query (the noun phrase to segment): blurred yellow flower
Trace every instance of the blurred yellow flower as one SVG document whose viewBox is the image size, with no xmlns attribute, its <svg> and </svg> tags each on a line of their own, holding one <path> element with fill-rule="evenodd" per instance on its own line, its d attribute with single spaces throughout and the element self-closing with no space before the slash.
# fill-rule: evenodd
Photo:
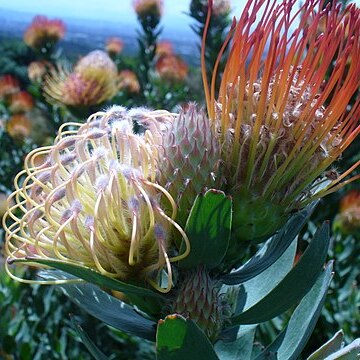
<svg viewBox="0 0 360 360">
<path fill-rule="evenodd" d="M 31 120 L 24 114 L 16 114 L 11 116 L 8 120 L 6 124 L 6 129 L 9 135 L 15 139 L 18 140 L 24 140 L 24 138 L 28 137 L 31 131 Z"/>
<path fill-rule="evenodd" d="M 116 66 L 106 53 L 99 50 L 94 50 L 79 60 L 72 72 L 59 65 L 57 69 L 50 72 L 49 76 L 46 77 L 44 87 L 45 96 L 52 102 L 56 102 L 64 105 L 73 106 L 81 106 L 96 105 L 112 98 L 117 93 L 117 71 Z"/>
</svg>

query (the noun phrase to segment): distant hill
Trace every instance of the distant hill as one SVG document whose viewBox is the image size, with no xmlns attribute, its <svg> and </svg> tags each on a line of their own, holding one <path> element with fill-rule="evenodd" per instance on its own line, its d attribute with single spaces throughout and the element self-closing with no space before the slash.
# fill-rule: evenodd
<svg viewBox="0 0 360 360">
<path fill-rule="evenodd" d="M 136 24 L 132 27 L 124 26 L 119 22 L 89 20 L 70 18 L 62 18 L 67 27 L 66 35 L 61 44 L 67 54 L 84 54 L 94 49 L 103 49 L 107 38 L 114 36 L 122 38 L 125 44 L 124 51 L 125 55 L 135 55 L 137 51 L 136 32 Z M 163 38 L 172 42 L 176 53 L 184 57 L 188 63 L 195 65 L 199 65 L 199 52 L 197 44 L 198 39 L 187 26 L 181 29 L 164 29 L 163 34 Z M 25 30 L 30 23 L 34 15 L 24 12 L 11 10 L 0 8 L 0 40 L 16 38 L 21 39 Z"/>
</svg>

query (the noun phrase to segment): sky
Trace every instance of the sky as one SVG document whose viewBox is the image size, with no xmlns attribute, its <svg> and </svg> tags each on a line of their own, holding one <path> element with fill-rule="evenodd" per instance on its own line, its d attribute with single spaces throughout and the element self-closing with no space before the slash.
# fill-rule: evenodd
<svg viewBox="0 0 360 360">
<path fill-rule="evenodd" d="M 135 16 L 132 9 L 132 0 L 0 0 L 0 8 L 23 11 L 38 14 L 42 14 L 50 16 L 69 17 L 88 19 L 111 20 L 115 21 L 120 18 L 129 21 L 135 20 Z M 177 20 L 186 19 L 186 15 L 182 13 L 188 10 L 190 0 L 164 0 L 165 8 L 164 21 L 167 17 L 169 23 L 176 18 Z M 231 3 L 235 13 L 239 14 L 239 12 L 246 2 L 245 0 L 232 0 Z M 360 0 L 352 0 L 360 6 Z"/>
<path fill-rule="evenodd" d="M 29 13 L 38 14 L 43 14 L 52 17 L 63 17 L 80 18 L 85 20 L 90 19 L 97 19 L 100 21 L 121 21 L 126 23 L 130 23 L 137 20 L 132 7 L 132 0 L 11 0 L 0 0 L 0 8 L 12 10 L 17 10 Z M 187 16 L 182 13 L 188 10 L 189 0 L 165 0 L 164 18 L 170 23 L 176 19 L 177 21 L 186 20 Z"/>
<path fill-rule="evenodd" d="M 12 10 L 22 11 L 28 13 L 35 14 L 42 14 L 51 17 L 57 17 L 64 18 L 68 17 L 77 19 L 119 22 L 123 25 L 136 23 L 136 17 L 132 7 L 132 0 L 0 0 L 0 8 Z M 191 23 L 191 19 L 184 13 L 188 11 L 190 0 L 164 0 L 164 15 L 162 21 L 162 25 L 166 27 L 174 27 Z M 239 15 L 246 1 L 244 0 L 231 0 L 234 15 Z M 355 2 L 360 6 L 360 0 L 352 0 Z M 299 0 L 299 4 L 304 1 Z"/>
</svg>

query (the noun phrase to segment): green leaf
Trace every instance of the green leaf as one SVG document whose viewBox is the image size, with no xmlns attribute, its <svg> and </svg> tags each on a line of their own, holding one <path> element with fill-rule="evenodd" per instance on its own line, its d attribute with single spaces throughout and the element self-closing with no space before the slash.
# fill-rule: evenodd
<svg viewBox="0 0 360 360">
<path fill-rule="evenodd" d="M 279 335 L 255 360 L 266 360 L 276 353 L 276 360 L 293 360 L 297 359 L 308 340 L 315 326 L 323 305 L 332 276 L 332 262 L 330 262 L 324 271 L 320 275 L 311 289 L 305 296 L 295 310 L 287 326 Z"/>
<path fill-rule="evenodd" d="M 340 330 L 327 342 L 307 358 L 307 360 L 321 360 L 332 354 L 338 350 L 341 349 L 344 334 L 342 330 Z"/>
<path fill-rule="evenodd" d="M 238 285 L 239 292 L 237 302 L 237 307 L 235 314 L 246 311 L 258 303 L 263 298 L 269 294 L 285 277 L 292 269 L 296 252 L 297 242 L 293 242 L 279 259 L 271 266 L 259 275 L 239 286 Z"/>
<path fill-rule="evenodd" d="M 186 359 L 207 360 L 217 360 L 219 359 L 216 354 L 211 343 L 205 335 L 193 321 L 186 319 L 180 315 L 174 314 L 166 317 L 165 320 L 160 320 L 158 324 L 156 339 L 157 339 L 157 360 L 182 360 Z"/>
<path fill-rule="evenodd" d="M 220 264 L 226 253 L 228 247 L 231 231 L 232 209 L 232 203 L 230 198 L 226 196 L 223 192 L 215 190 L 209 190 L 204 194 L 198 195 L 191 210 L 185 229 L 191 244 L 191 250 L 189 256 L 179 262 L 179 267 L 185 269 L 196 267 L 200 265 L 205 265 L 210 269 L 214 268 Z"/>
<path fill-rule="evenodd" d="M 229 274 L 224 275 L 221 279 L 226 285 L 233 285 L 242 283 L 256 276 L 265 270 L 277 261 L 297 236 L 300 231 L 307 221 L 318 203 L 318 201 L 308 206 L 308 207 L 292 216 L 286 225 L 282 228 L 283 229 L 265 243 L 265 244 L 250 260 L 238 269 Z"/>
<path fill-rule="evenodd" d="M 253 344 L 256 327 L 256 325 L 241 325 L 238 332 L 237 339 L 233 342 L 227 342 L 220 340 L 216 343 L 215 348 L 217 354 L 221 360 L 250 360 L 252 354 Z"/>
<path fill-rule="evenodd" d="M 324 223 L 320 229 L 316 233 L 313 239 L 297 264 L 274 289 L 250 308 L 238 315 L 230 318 L 230 326 L 235 326 L 239 324 L 253 324 L 263 322 L 273 318 L 279 315 L 301 300 L 314 284 L 323 267 L 327 254 L 329 243 L 329 227 L 328 223 Z"/>
<path fill-rule="evenodd" d="M 91 315 L 111 326 L 115 328 L 146 339 L 151 341 L 155 341 L 156 331 L 156 324 L 155 322 L 145 318 L 135 311 L 133 307 L 110 295 L 98 287 L 88 283 L 82 284 L 69 284 L 58 285 L 68 297 L 72 301 Z M 49 270 L 40 272 L 40 277 L 47 279 L 73 279 L 73 276 L 63 272 Z"/>
<path fill-rule="evenodd" d="M 95 345 L 87 334 L 77 322 L 72 317 L 72 322 L 75 330 L 78 335 L 81 339 L 83 343 L 86 347 L 87 349 L 95 359 L 96 360 L 109 360 L 109 358 L 99 350 L 97 346 Z"/>
<path fill-rule="evenodd" d="M 342 349 L 331 355 L 325 358 L 327 359 L 324 360 L 356 360 L 360 359 L 360 339 L 356 339 L 350 344 Z"/>
<path fill-rule="evenodd" d="M 60 260 L 54 260 L 35 258 L 29 257 L 25 259 L 14 259 L 11 263 L 19 262 L 20 263 L 35 263 L 44 265 L 58 269 L 66 272 L 86 281 L 97 285 L 101 287 L 105 287 L 112 290 L 123 292 L 126 294 L 132 294 L 141 296 L 145 296 L 150 298 L 163 299 L 162 295 L 151 290 L 130 284 L 105 276 L 94 270 L 84 266 L 77 265 Z"/>
</svg>

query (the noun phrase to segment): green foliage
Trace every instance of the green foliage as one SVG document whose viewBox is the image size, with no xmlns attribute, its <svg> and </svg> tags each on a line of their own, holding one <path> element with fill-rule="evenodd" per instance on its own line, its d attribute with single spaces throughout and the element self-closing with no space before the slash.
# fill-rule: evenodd
<svg viewBox="0 0 360 360">
<path fill-rule="evenodd" d="M 242 325 L 240 327 L 235 340 L 232 342 L 227 342 L 220 340 L 215 344 L 215 348 L 216 352 L 220 359 L 225 360 L 251 360 L 252 356 L 254 353 L 254 338 L 257 325 Z"/>
<path fill-rule="evenodd" d="M 29 286 L 15 282 L 11 279 L 1 270 L 0 277 L 0 302 L 1 306 L 0 329 L 0 358 L 11 359 L 32 359 L 36 360 L 73 358 L 90 360 L 88 354 L 82 350 L 77 339 L 74 335 L 70 321 L 67 316 L 71 308 L 69 301 L 64 296 L 59 298 L 55 288 L 51 287 L 42 287 L 38 285 Z"/>
<path fill-rule="evenodd" d="M 179 360 L 188 359 L 209 360 L 214 360 L 218 359 L 212 345 L 204 334 L 194 322 L 186 319 L 178 315 L 169 315 L 163 320 L 159 320 L 157 331 L 157 360 Z"/>
<path fill-rule="evenodd" d="M 95 359 L 96 360 L 108 360 L 109 358 L 104 355 L 92 341 L 87 334 L 79 324 L 73 319 L 73 327 L 75 328 L 76 332 L 87 349 L 90 353 Z"/>
<path fill-rule="evenodd" d="M 0 58 L 0 74 L 10 74 L 14 76 L 20 80 L 25 85 L 29 83 L 27 72 L 27 66 L 31 61 L 35 60 L 36 57 L 32 50 L 23 42 L 19 40 L 6 40 L 1 43 L 0 50 L 1 55 Z"/>
<path fill-rule="evenodd" d="M 132 334 L 151 341 L 155 341 L 155 333 L 156 323 L 144 317 L 136 311 L 131 306 L 102 290 L 98 287 L 88 283 L 82 283 L 76 284 L 69 283 L 58 286 L 62 288 L 65 295 L 73 302 L 91 315 L 111 326 L 115 328 Z M 75 277 L 63 272 L 47 270 L 40 273 L 41 277 L 48 280 L 53 279 L 57 280 L 70 279 L 74 279 Z"/>
<path fill-rule="evenodd" d="M 279 232 L 266 242 L 254 256 L 249 259 L 246 263 L 236 270 L 222 276 L 222 281 L 228 285 L 235 285 L 249 280 L 264 271 L 278 260 L 289 246 L 296 238 L 299 232 L 305 225 L 316 206 L 317 202 L 309 206 L 308 207 L 292 216 L 287 223 Z"/>
<path fill-rule="evenodd" d="M 322 307 L 332 276 L 332 263 L 330 263 L 318 278 L 308 293 L 304 296 L 295 310 L 289 322 L 284 330 L 279 335 L 255 360 L 263 360 L 268 359 L 271 354 L 276 355 L 276 359 L 281 360 L 295 360 L 300 354 L 312 332 Z"/>
<path fill-rule="evenodd" d="M 240 314 L 230 319 L 233 326 L 239 324 L 247 324 L 263 322 L 281 314 L 303 298 L 313 285 L 322 269 L 327 253 L 329 243 L 328 224 L 324 224 L 322 228 L 316 233 L 314 238 L 306 251 L 299 261 L 281 281 L 274 286 L 269 293 L 262 298 L 256 293 L 254 297 L 258 302 Z M 261 278 L 262 274 L 258 275 L 257 283 L 265 286 L 273 281 L 277 271 L 270 271 L 270 278 L 264 274 L 265 278 Z M 280 262 L 280 266 L 287 266 L 287 264 Z M 245 289 L 246 294 L 246 286 L 244 283 Z"/>
<path fill-rule="evenodd" d="M 116 291 L 123 292 L 131 297 L 135 304 L 146 311 L 153 312 L 160 308 L 163 303 L 163 298 L 161 294 L 146 288 L 137 286 L 114 279 L 103 275 L 92 269 L 58 260 L 52 260 L 33 258 L 26 259 L 18 259 L 13 262 L 26 263 L 36 263 L 52 267 L 66 272 L 77 277 L 77 278 L 86 280 L 87 282 Z"/>
<path fill-rule="evenodd" d="M 190 241 L 191 247 L 191 254 L 179 263 L 179 267 L 186 269 L 196 267 L 200 265 L 204 265 L 209 269 L 215 268 L 220 265 L 226 253 L 230 237 L 231 229 L 232 206 L 231 199 L 222 192 L 213 190 L 210 190 L 203 195 L 198 195 L 191 210 L 185 229 Z"/>
<path fill-rule="evenodd" d="M 306 359 L 309 360 L 319 360 L 323 359 L 332 354 L 341 348 L 343 340 L 343 331 L 341 330 L 335 334 L 333 338 L 332 338 L 327 342 L 311 355 Z"/>
</svg>

